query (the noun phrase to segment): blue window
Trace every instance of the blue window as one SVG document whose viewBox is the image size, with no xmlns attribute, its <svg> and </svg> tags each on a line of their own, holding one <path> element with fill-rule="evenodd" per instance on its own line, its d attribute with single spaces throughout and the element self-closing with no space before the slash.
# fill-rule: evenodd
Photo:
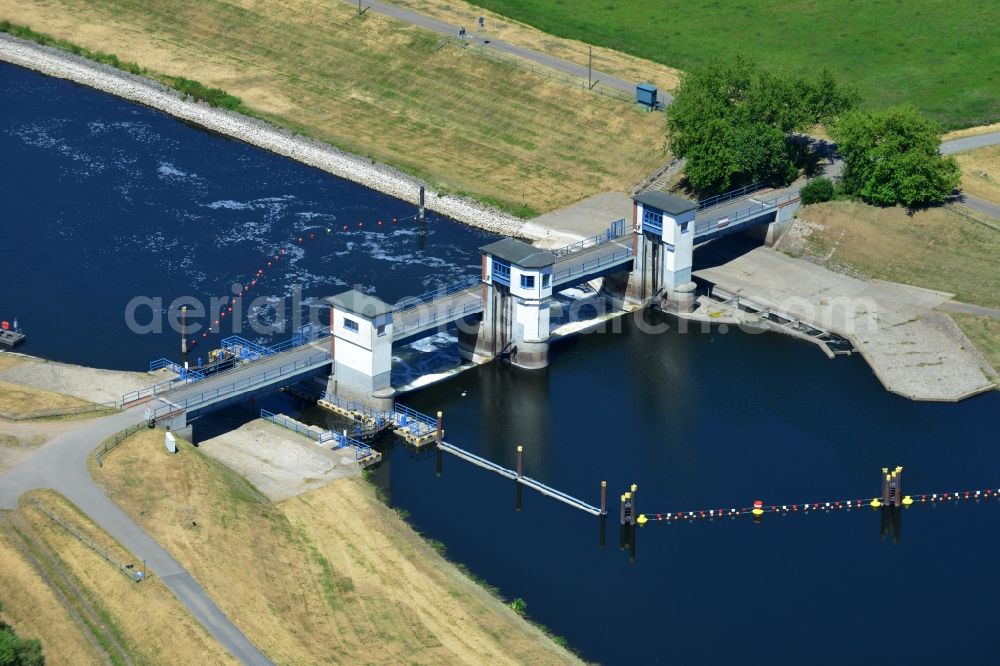
<svg viewBox="0 0 1000 666">
<path fill-rule="evenodd" d="M 351 319 L 345 318 L 344 321 L 344 329 L 355 333 L 359 331 L 359 326 L 357 322 Z"/>
<path fill-rule="evenodd" d="M 687 233 L 689 224 L 689 222 L 682 222 L 680 226 L 680 230 L 682 234 Z"/>
<path fill-rule="evenodd" d="M 551 279 L 551 274 L 544 274 L 542 277 L 542 286 L 544 290 L 550 287 Z"/>
<path fill-rule="evenodd" d="M 492 276 L 494 281 L 507 286 L 510 286 L 510 265 L 494 258 L 492 262 Z"/>
<path fill-rule="evenodd" d="M 662 212 L 658 210 L 645 207 L 643 209 L 643 230 L 653 232 L 657 234 L 662 234 L 663 225 L 662 216 Z"/>
<path fill-rule="evenodd" d="M 535 276 L 531 275 L 521 275 L 521 288 L 526 289 L 534 289 L 535 285 Z"/>
</svg>

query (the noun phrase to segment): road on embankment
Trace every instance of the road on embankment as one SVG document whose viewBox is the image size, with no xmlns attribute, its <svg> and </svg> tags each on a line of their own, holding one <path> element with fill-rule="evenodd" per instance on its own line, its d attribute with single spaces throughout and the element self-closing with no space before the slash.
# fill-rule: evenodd
<svg viewBox="0 0 1000 666">
<path fill-rule="evenodd" d="M 466 27 L 465 41 L 521 58 L 583 80 L 591 76 L 608 87 L 630 94 L 634 94 L 636 82 L 628 81 L 597 70 L 589 71 L 587 67 L 497 39 L 488 39 L 475 33 L 474 26 L 455 26 L 399 6 L 371 0 L 361 4 L 362 8 L 414 25 L 451 37 L 458 37 L 460 27 Z M 1000 144 L 1000 131 L 941 142 L 941 154 L 947 155 L 993 145 Z M 964 193 L 962 204 L 977 212 L 1000 220 L 1000 205 Z M 673 95 L 661 90 L 658 95 L 665 105 L 673 102 Z M 835 163 L 827 169 L 829 175 L 840 172 L 839 164 Z M 341 0 L 353 6 L 357 4 L 354 0 Z"/>
<path fill-rule="evenodd" d="M 63 494 L 91 519 L 137 557 L 142 559 L 215 639 L 244 664 L 272 664 L 223 613 L 204 590 L 176 560 L 109 498 L 91 476 L 87 464 L 90 454 L 104 439 L 129 426 L 143 421 L 143 405 L 110 416 L 81 423 L 79 427 L 58 436 L 0 476 L 0 509 L 16 509 L 20 495 L 33 489 L 50 488 Z"/>
<path fill-rule="evenodd" d="M 482 37 L 474 32 L 475 26 L 456 26 L 412 11 L 399 6 L 371 0 L 364 0 L 361 6 L 371 11 L 451 37 L 459 38 L 459 28 L 466 27 L 465 41 L 483 46 L 506 54 L 515 56 L 568 75 L 582 79 L 587 79 L 589 74 L 596 81 L 608 87 L 631 95 L 635 93 L 636 82 L 631 82 L 598 70 L 590 70 L 585 66 L 558 58 L 501 40 Z M 665 103 L 669 103 L 674 98 L 668 93 L 660 90 L 659 97 Z M 346 3 L 357 7 L 357 0 L 341 0 Z"/>
</svg>

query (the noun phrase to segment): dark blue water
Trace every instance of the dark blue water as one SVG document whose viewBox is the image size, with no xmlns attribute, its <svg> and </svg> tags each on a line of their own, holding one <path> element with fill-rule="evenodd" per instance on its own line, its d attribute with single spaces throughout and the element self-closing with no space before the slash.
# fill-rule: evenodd
<svg viewBox="0 0 1000 666">
<path fill-rule="evenodd" d="M 179 122 L 165 114 L 71 83 L 0 63 L 0 180 L 3 202 L 0 266 L 0 319 L 17 319 L 29 336 L 23 352 L 53 359 L 115 369 L 144 369 L 150 360 L 163 356 L 179 357 L 180 335 L 170 329 L 165 312 L 178 297 L 190 297 L 208 309 L 211 297 L 229 300 L 233 284 L 248 285 L 259 269 L 266 272 L 244 299 L 243 316 L 192 321 L 206 325 L 219 319 L 222 331 L 195 335 L 200 349 L 217 348 L 220 337 L 237 331 L 246 338 L 279 340 L 291 337 L 295 314 L 308 321 L 308 308 L 294 300 L 335 295 L 357 284 L 391 302 L 479 272 L 479 247 L 497 237 L 432 215 L 421 233 L 413 206 L 287 159 Z M 142 325 L 161 319 L 163 333 L 133 334 L 126 322 L 127 306 L 136 297 L 160 300 L 162 311 L 152 313 L 157 304 L 139 306 L 133 319 Z M 250 315 L 263 324 L 284 324 L 284 331 L 265 325 L 260 335 L 248 325 Z"/>
<path fill-rule="evenodd" d="M 879 493 L 879 468 L 904 465 L 907 492 L 940 492 L 1000 486 L 998 392 L 953 405 L 912 403 L 885 392 L 860 357 L 828 360 L 812 346 L 775 335 L 705 332 L 643 334 L 626 321 L 620 333 L 582 336 L 556 347 L 549 370 L 529 373 L 493 363 L 406 397 L 406 404 L 426 412 L 444 411 L 448 441 L 513 467 L 515 445 L 524 444 L 526 474 L 597 504 L 600 480 L 608 480 L 611 514 L 602 548 L 598 520 L 526 490 L 518 513 L 513 484 L 445 454 L 441 478 L 436 477 L 434 456 L 390 447 L 374 478 L 424 535 L 445 542 L 449 555 L 512 597 L 526 599 L 529 616 L 563 637 L 587 659 L 610 664 L 680 663 L 685 664 L 995 663 L 1000 643 L 995 607 L 1000 585 L 997 556 L 1000 507 L 994 501 L 910 508 L 884 537 L 881 514 L 870 509 L 734 520 L 646 526 L 636 534 L 634 563 L 619 547 L 616 498 L 630 483 L 638 483 L 640 511 L 649 513 L 749 505 L 754 499 L 780 504 L 871 497 Z M 2 67 L 2 182 L 17 182 L 3 199 L 18 214 L 4 217 L 3 312 L 15 307 L 32 336 L 27 352 L 111 367 L 135 367 L 174 348 L 173 338 L 133 335 L 118 325 L 121 308 L 139 287 L 173 295 L 175 282 L 204 294 L 223 292 L 276 243 L 317 223 L 298 213 L 332 215 L 338 223 L 411 214 L 408 206 L 306 168 L 94 92 Z M 435 274 L 474 268 L 483 234 L 439 219 L 429 226 L 423 252 L 406 226 L 317 239 L 320 252 L 306 251 L 267 288 L 277 293 L 299 280 L 318 293 L 358 281 L 393 299 Z M 101 347 L 80 344 L 94 310 L 101 312 Z M 194 428 L 205 435 L 242 417 L 230 413 Z"/>
</svg>

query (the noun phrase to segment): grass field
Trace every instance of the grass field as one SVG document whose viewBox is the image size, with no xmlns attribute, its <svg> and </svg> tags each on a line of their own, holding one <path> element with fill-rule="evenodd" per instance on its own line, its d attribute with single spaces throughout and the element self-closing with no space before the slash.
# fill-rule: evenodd
<svg viewBox="0 0 1000 666">
<path fill-rule="evenodd" d="M 802 208 L 797 216 L 809 224 L 811 231 L 805 242 L 805 253 L 812 259 L 833 269 L 859 273 L 871 277 L 954 293 L 958 301 L 1000 308 L 1000 262 L 1000 233 L 943 208 L 936 208 L 909 214 L 901 207 L 880 208 L 849 201 L 834 201 Z"/>
<path fill-rule="evenodd" d="M 962 170 L 961 189 L 967 193 L 993 202 L 1000 203 L 1000 145 L 978 149 L 954 155 Z"/>
<path fill-rule="evenodd" d="M 129 439 L 110 456 L 94 477 L 110 491 L 112 498 L 138 521 L 192 573 L 237 626 L 276 663 L 550 664 L 575 662 L 570 655 L 443 559 L 387 507 L 361 478 L 340 479 L 309 493 L 274 505 L 237 474 L 187 444 L 174 457 L 163 451 L 161 431 L 147 431 Z"/>
<path fill-rule="evenodd" d="M 238 96 L 255 114 L 350 151 L 398 166 L 445 191 L 467 193 L 523 215 L 554 209 L 601 190 L 626 191 L 667 160 L 663 114 L 643 114 L 625 102 L 586 92 L 583 88 L 548 79 L 448 44 L 439 49 L 440 36 L 369 13 L 359 18 L 351 5 L 317 0 L 283 0 L 275 2 L 208 0 L 197 3 L 175 0 L 152 3 L 136 0 L 82 0 L 28 1 L 0 0 L 0 17 L 93 50 L 105 51 L 165 76 L 183 76 Z"/>
<path fill-rule="evenodd" d="M 1000 372 L 1000 319 L 989 317 L 957 313 L 950 313 L 950 315 L 987 361 L 994 369 Z"/>
<path fill-rule="evenodd" d="M 676 0 L 633 0 L 624 3 L 605 0 L 478 0 L 474 3 L 550 33 L 619 50 L 685 70 L 705 64 L 715 57 L 730 58 L 741 52 L 772 68 L 811 73 L 826 65 L 841 79 L 859 86 L 868 107 L 910 102 L 949 129 L 1000 121 L 1000 43 L 1000 5 L 994 0 L 966 0 L 956 3 L 933 0 L 884 1 L 848 0 L 837 2 L 817 0 L 721 0 L 711 3 Z"/>
<path fill-rule="evenodd" d="M 0 516 L 0 555 L 4 564 L 0 573 L 0 598 L 3 602 L 5 616 L 10 615 L 19 633 L 40 638 L 49 664 L 101 664 L 105 652 L 112 664 L 148 664 L 181 663 L 231 664 L 235 661 L 185 610 L 170 590 L 154 575 L 138 585 L 27 499 L 40 498 L 46 508 L 118 562 L 134 562 L 141 567 L 142 562 L 84 516 L 72 503 L 53 491 L 36 491 L 23 498 L 19 510 Z"/>
</svg>

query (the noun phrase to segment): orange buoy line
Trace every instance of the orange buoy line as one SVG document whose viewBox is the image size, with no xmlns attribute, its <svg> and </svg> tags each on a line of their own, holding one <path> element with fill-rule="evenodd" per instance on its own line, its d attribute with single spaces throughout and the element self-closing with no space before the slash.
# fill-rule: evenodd
<svg viewBox="0 0 1000 666">
<path fill-rule="evenodd" d="M 209 318 L 208 329 L 202 333 L 201 338 L 207 338 L 210 333 L 221 333 L 221 327 L 226 317 L 233 314 L 233 308 L 241 298 L 245 297 L 265 276 L 265 268 L 270 268 L 274 266 L 292 249 L 296 247 L 303 247 L 306 242 L 317 238 L 317 231 L 313 230 L 294 237 L 286 243 L 280 245 L 276 251 L 265 258 L 266 264 L 256 270 L 250 280 L 241 283 L 242 289 L 231 298 L 228 305 L 222 307 L 217 315 Z M 401 222 L 417 219 L 421 215 L 417 214 L 399 218 L 391 218 L 391 222 L 385 222 L 378 218 L 374 224 L 376 228 L 391 224 L 395 225 Z M 329 236 L 336 231 L 351 231 L 351 225 L 344 224 L 340 230 L 333 227 L 315 228 Z M 199 338 L 195 337 L 190 339 L 189 343 L 191 347 L 196 346 Z M 365 228 L 365 221 L 359 221 L 355 226 L 359 229 Z"/>
<path fill-rule="evenodd" d="M 749 515 L 758 519 L 766 513 L 795 513 L 824 512 L 886 506 L 879 498 L 869 499 L 837 500 L 831 501 L 765 505 L 762 500 L 756 500 L 750 507 L 740 507 L 643 514 L 637 522 L 644 524 L 648 522 L 686 522 L 704 519 L 733 518 Z M 901 502 L 902 506 L 906 507 L 916 504 L 931 504 L 969 500 L 1000 499 L 1000 488 L 988 489 L 913 495 L 906 495 Z"/>
</svg>

